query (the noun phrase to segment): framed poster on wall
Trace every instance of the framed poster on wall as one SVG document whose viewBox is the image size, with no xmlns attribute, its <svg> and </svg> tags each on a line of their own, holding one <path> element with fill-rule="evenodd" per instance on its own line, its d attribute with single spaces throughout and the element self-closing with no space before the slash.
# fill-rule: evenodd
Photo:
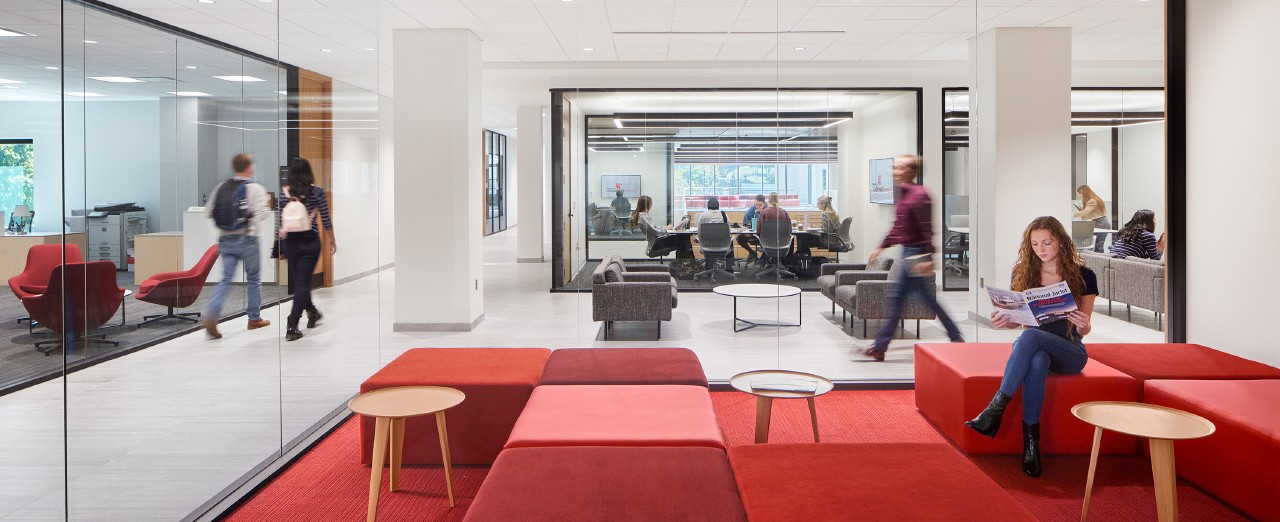
<svg viewBox="0 0 1280 522">
<path fill-rule="evenodd" d="M 621 189 L 623 192 L 623 197 L 632 198 L 638 197 L 642 194 L 641 189 L 641 175 L 611 175 L 607 174 L 601 176 L 601 197 L 614 197 L 615 191 Z"/>
<path fill-rule="evenodd" d="M 893 158 L 869 159 L 868 179 L 869 185 L 870 203 L 890 205 L 894 204 L 894 183 L 892 171 Z"/>
</svg>

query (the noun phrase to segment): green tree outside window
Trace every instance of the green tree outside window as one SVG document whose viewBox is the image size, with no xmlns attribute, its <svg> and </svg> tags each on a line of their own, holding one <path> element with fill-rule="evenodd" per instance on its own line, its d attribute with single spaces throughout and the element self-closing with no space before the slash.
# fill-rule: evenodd
<svg viewBox="0 0 1280 522">
<path fill-rule="evenodd" d="M 34 211 L 34 176 L 33 145 L 29 143 L 12 143 L 4 144 L 0 143 L 0 210 L 7 214 L 11 213 L 16 205 L 30 205 Z"/>
</svg>

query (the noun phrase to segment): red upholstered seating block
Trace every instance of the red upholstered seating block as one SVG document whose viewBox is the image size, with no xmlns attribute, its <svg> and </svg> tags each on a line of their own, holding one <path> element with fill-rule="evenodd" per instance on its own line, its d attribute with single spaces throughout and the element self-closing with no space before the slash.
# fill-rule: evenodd
<svg viewBox="0 0 1280 522">
<path fill-rule="evenodd" d="M 729 456 L 748 518 L 753 522 L 784 521 L 916 520 L 1030 521 L 1037 519 L 1003 489 L 966 458 L 946 444 L 889 443 L 885 444 L 842 444 L 766 444 L 736 446 L 729 449 Z"/>
<path fill-rule="evenodd" d="M 972 431 L 963 424 L 983 410 L 999 387 L 1006 361 L 1012 351 L 1011 343 L 949 343 L 945 344 L 916 344 L 915 353 L 916 404 L 919 411 L 964 452 L 978 454 L 1021 453 L 1022 392 L 1018 392 L 1007 407 L 1001 428 L 994 440 Z M 1042 452 L 1049 454 L 1090 454 L 1094 428 L 1070 414 L 1071 406 L 1088 401 L 1137 401 L 1137 381 L 1121 372 L 1091 359 L 1081 373 L 1072 375 L 1049 374 L 1041 420 Z M 1134 453 L 1136 446 L 1135 438 L 1117 435 L 1104 437 L 1101 451 L 1110 454 Z"/>
<path fill-rule="evenodd" d="M 555 448 L 518 448 L 505 450 L 490 470 L 463 520 L 472 521 L 572 522 L 577 521 L 746 521 L 729 462 L 721 449 L 689 447 L 638 448 L 596 447 L 559 447 Z"/>
<path fill-rule="evenodd" d="M 552 352 L 540 381 L 540 385 L 604 385 L 627 384 L 680 384 L 706 387 L 708 383 L 701 364 L 695 353 L 686 348 L 579 348 L 575 349 L 557 349 Z"/>
<path fill-rule="evenodd" d="M 1152 379 L 1200 380 L 1219 379 L 1243 380 L 1248 379 L 1280 379 L 1280 369 L 1200 345 L 1175 343 L 1143 344 L 1105 344 L 1089 344 L 1087 348 L 1090 358 L 1112 367 L 1135 378 L 1139 383 L 1141 393 L 1141 382 Z"/>
<path fill-rule="evenodd" d="M 723 448 L 724 442 L 713 408 L 708 390 L 702 387 L 682 385 L 556 385 L 536 387 L 511 434 L 505 448 L 567 446 L 697 446 Z"/>
<path fill-rule="evenodd" d="M 1176 408 L 1202 416 L 1216 424 L 1216 432 L 1205 438 L 1175 442 L 1175 464 L 1178 475 L 1254 519 L 1275 521 L 1280 520 L 1280 468 L 1280 380 L 1150 380 L 1145 383 L 1145 402 Z"/>
<path fill-rule="evenodd" d="M 543 348 L 418 348 L 407 351 L 365 381 L 360 388 L 361 393 L 389 387 L 416 385 L 446 386 L 462 391 L 467 397 L 462 403 L 446 412 L 452 463 L 457 464 L 491 464 L 496 458 L 537 382 L 551 350 Z M 404 464 L 441 464 L 441 458 L 434 415 L 407 418 L 403 458 Z M 361 422 L 362 463 L 369 464 L 371 459 L 374 420 L 366 416 Z"/>
</svg>

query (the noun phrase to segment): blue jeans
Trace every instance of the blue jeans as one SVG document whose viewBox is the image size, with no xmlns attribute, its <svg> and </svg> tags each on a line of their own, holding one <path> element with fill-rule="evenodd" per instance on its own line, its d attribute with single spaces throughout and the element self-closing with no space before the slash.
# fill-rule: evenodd
<svg viewBox="0 0 1280 522">
<path fill-rule="evenodd" d="M 260 257 L 258 237 L 247 234 L 223 234 L 219 240 L 219 252 L 223 275 L 221 280 L 215 288 L 206 313 L 208 318 L 216 321 L 221 315 L 221 310 L 231 284 L 237 264 L 242 262 L 245 270 L 247 286 L 246 291 L 246 310 L 249 320 L 257 320 L 261 318 L 260 311 L 261 302 Z"/>
<path fill-rule="evenodd" d="M 890 306 L 890 313 L 887 321 L 878 332 L 874 345 L 877 351 L 885 351 L 901 320 L 907 301 L 912 293 L 918 294 L 931 308 L 944 327 L 951 341 L 962 341 L 963 337 L 956 325 L 938 303 L 935 294 L 927 291 L 927 284 L 933 276 L 923 277 L 914 275 L 914 265 L 904 265 L 901 278 L 891 283 L 889 292 Z M 913 247 L 904 247 L 903 259 L 924 253 L 923 248 Z M 912 263 L 908 261 L 900 261 L 904 263 Z"/>
<path fill-rule="evenodd" d="M 1036 329 L 1027 329 L 1014 341 L 1012 353 L 1006 364 L 999 391 L 1011 397 L 1021 385 L 1023 392 L 1023 420 L 1029 424 L 1039 424 L 1045 392 L 1046 382 L 1049 373 L 1072 374 L 1081 372 L 1088 359 L 1085 347 L 1081 341 L 1070 341 L 1055 334 Z"/>
</svg>

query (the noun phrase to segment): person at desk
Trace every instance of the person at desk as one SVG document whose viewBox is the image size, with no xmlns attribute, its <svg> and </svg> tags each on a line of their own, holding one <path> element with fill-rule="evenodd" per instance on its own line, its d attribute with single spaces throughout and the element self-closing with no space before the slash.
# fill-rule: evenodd
<svg viewBox="0 0 1280 522">
<path fill-rule="evenodd" d="M 646 236 L 647 247 L 646 254 L 650 257 L 660 257 L 672 252 L 676 253 L 677 258 L 693 258 L 691 243 L 687 234 L 672 234 L 668 231 L 675 228 L 669 224 L 661 228 L 657 227 L 653 222 L 650 213 L 653 204 L 650 196 L 642 195 L 638 199 L 636 207 L 629 221 L 630 225 L 634 228 L 639 228 Z"/>
<path fill-rule="evenodd" d="M 756 194 L 754 204 L 746 210 L 743 219 L 742 226 L 753 230 L 757 230 L 756 221 L 759 217 L 759 212 L 766 207 L 766 200 L 764 194 Z M 751 246 L 759 244 L 758 239 L 752 234 L 738 234 L 736 241 L 738 245 L 748 252 L 748 257 L 745 261 L 750 262 L 758 257 L 758 252 Z"/>
<path fill-rule="evenodd" d="M 833 244 L 839 243 L 838 237 L 840 217 L 833 208 L 830 196 L 824 195 L 817 199 L 817 206 L 821 213 L 821 225 L 820 234 L 797 234 L 797 253 L 803 255 L 810 255 L 812 247 L 818 246 L 826 248 Z"/>
<path fill-rule="evenodd" d="M 1136 212 L 1128 223 L 1117 233 L 1117 237 L 1111 247 L 1110 252 L 1112 256 L 1121 258 L 1134 257 L 1156 260 L 1160 260 L 1165 249 L 1165 239 L 1163 234 L 1158 240 L 1153 233 L 1155 226 L 1154 211 L 1144 209 Z"/>
<path fill-rule="evenodd" d="M 777 192 L 771 192 L 768 197 L 768 207 L 760 211 L 759 221 L 774 221 L 778 220 L 787 221 L 791 220 L 786 210 L 779 206 L 779 197 Z"/>
<path fill-rule="evenodd" d="M 1085 183 L 1077 188 L 1077 192 L 1081 199 L 1083 206 L 1076 206 L 1072 219 L 1093 221 L 1097 229 L 1111 229 L 1111 223 L 1107 213 L 1106 203 Z M 1103 252 L 1103 248 L 1108 232 L 1095 233 L 1095 243 L 1094 248 L 1095 252 Z"/>
<path fill-rule="evenodd" d="M 615 193 L 616 197 L 612 201 L 610 205 L 616 216 L 629 216 L 631 213 L 631 205 L 628 199 L 624 195 L 624 191 L 621 189 L 617 189 Z"/>
<path fill-rule="evenodd" d="M 720 206 L 718 198 L 713 196 L 708 198 L 706 205 L 707 210 L 699 214 L 694 222 L 696 227 L 701 228 L 704 223 L 729 223 L 727 215 L 724 211 L 720 210 Z M 726 269 L 729 273 L 733 273 L 734 258 L 735 258 L 734 252 L 731 248 L 726 256 Z"/>
</svg>

